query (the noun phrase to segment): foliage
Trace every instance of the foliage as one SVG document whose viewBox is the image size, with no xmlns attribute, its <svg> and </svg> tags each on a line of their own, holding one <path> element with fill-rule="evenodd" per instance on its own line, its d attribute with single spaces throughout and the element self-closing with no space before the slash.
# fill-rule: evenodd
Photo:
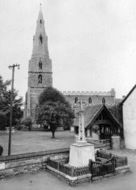
<svg viewBox="0 0 136 190">
<path fill-rule="evenodd" d="M 24 124 L 27 128 L 28 126 L 28 130 L 31 131 L 32 125 L 32 121 L 31 117 L 29 117 L 25 118 L 22 122 L 22 124 Z"/>
<path fill-rule="evenodd" d="M 13 114 L 12 124 L 15 125 L 19 124 L 21 119 L 23 115 L 23 111 L 21 110 L 22 102 L 22 98 L 18 98 L 17 96 L 17 92 L 14 91 L 13 96 L 13 102 L 12 113 L 13 111 L 12 116 Z M 8 111 L 7 116 L 7 125 L 9 125 L 10 119 L 9 121 L 10 115 L 10 98 L 11 92 L 10 90 L 7 94 L 6 100 L 7 104 L 6 102 L 5 107 Z"/>
<path fill-rule="evenodd" d="M 3 148 L 0 144 L 0 156 L 2 156 L 3 150 Z"/>
<path fill-rule="evenodd" d="M 6 124 L 6 115 L 2 112 L 0 112 L 0 130 L 5 130 Z"/>
<path fill-rule="evenodd" d="M 60 102 L 68 105 L 69 104 L 65 99 L 65 98 L 62 93 L 55 89 L 56 88 L 49 87 L 47 88 L 40 94 L 39 99 L 39 105 L 44 105 L 42 104 L 49 101 L 56 102 Z"/>
<path fill-rule="evenodd" d="M 9 126 L 10 121 L 9 117 L 10 119 L 10 113 L 11 97 L 10 99 L 11 95 L 11 90 L 9 90 L 10 81 L 3 82 L 3 80 L 1 76 L 0 77 L 0 112 L 3 113 L 6 117 L 6 126 Z M 21 110 L 22 102 L 22 98 L 18 97 L 18 93 L 14 90 L 13 95 L 13 104 L 12 108 L 13 112 L 13 119 L 12 123 L 13 125 L 17 125 L 20 121 L 23 115 L 23 111 Z"/>
<path fill-rule="evenodd" d="M 74 115 L 74 114 L 69 104 L 65 99 L 63 95 L 57 90 L 51 87 L 46 88 L 41 94 L 39 98 L 39 105 L 37 111 L 38 112 L 37 117 L 37 123 L 46 125 L 50 126 L 50 129 L 52 133 L 52 137 L 54 138 L 54 135 L 56 130 L 58 126 L 65 128 L 69 128 L 73 121 Z"/>
</svg>

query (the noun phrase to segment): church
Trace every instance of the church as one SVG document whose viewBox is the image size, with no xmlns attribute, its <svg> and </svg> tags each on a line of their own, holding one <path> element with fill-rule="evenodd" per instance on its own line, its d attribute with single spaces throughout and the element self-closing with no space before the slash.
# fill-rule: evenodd
<svg viewBox="0 0 136 190">
<path fill-rule="evenodd" d="M 31 58 L 29 62 L 28 75 L 28 89 L 26 94 L 25 109 L 25 117 L 31 117 L 33 122 L 34 124 L 35 122 L 35 114 L 36 106 L 38 103 L 38 98 L 41 92 L 47 87 L 53 86 L 53 85 L 52 62 L 49 55 L 48 46 L 48 37 L 45 31 L 45 24 L 43 16 L 42 10 L 40 7 L 40 9 L 36 25 L 36 29 L 35 34 L 33 38 L 33 47 L 32 54 Z M 101 92 L 79 91 L 66 91 L 62 92 L 66 99 L 70 104 L 76 115 L 80 106 L 80 102 L 82 99 L 83 106 L 85 110 L 89 106 L 93 107 L 98 105 L 102 105 L 104 100 L 106 106 L 114 106 L 116 103 L 115 91 L 116 90 L 112 89 L 109 91 L 105 92 Z M 112 119 L 112 121 L 114 120 L 108 112 L 108 117 Z M 104 106 L 104 110 L 106 109 Z"/>
<path fill-rule="evenodd" d="M 37 21 L 35 34 L 33 38 L 33 47 L 32 54 L 31 58 L 29 62 L 28 75 L 28 89 L 26 94 L 25 111 L 25 117 L 31 117 L 33 122 L 34 122 L 35 118 L 35 109 L 38 102 L 38 97 L 43 90 L 44 89 L 47 87 L 53 86 L 52 85 L 52 62 L 49 56 L 48 47 L 48 38 L 45 32 L 44 22 L 43 15 L 41 8 L 40 9 Z"/>
</svg>

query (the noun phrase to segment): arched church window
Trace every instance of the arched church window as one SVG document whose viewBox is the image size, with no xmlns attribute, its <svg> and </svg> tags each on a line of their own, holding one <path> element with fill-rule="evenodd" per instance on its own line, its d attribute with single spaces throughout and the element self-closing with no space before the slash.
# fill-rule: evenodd
<svg viewBox="0 0 136 190">
<path fill-rule="evenodd" d="M 39 65 L 39 69 L 42 69 L 42 62 L 40 58 Z"/>
<path fill-rule="evenodd" d="M 42 34 L 41 36 L 40 34 L 39 39 L 41 44 L 42 44 L 43 40 Z"/>
<path fill-rule="evenodd" d="M 89 97 L 88 102 L 90 105 L 92 103 L 92 99 L 93 98 Z"/>
<path fill-rule="evenodd" d="M 42 82 L 42 75 L 40 75 L 42 74 L 38 75 L 38 83 L 41 84 Z"/>
<path fill-rule="evenodd" d="M 75 103 L 79 102 L 78 101 L 78 97 L 75 97 Z"/>
<path fill-rule="evenodd" d="M 40 24 L 42 24 L 42 19 L 40 19 Z"/>
</svg>

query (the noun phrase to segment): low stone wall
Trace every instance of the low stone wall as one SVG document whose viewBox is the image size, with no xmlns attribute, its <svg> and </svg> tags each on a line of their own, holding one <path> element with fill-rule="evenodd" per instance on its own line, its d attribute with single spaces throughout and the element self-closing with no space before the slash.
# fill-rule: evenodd
<svg viewBox="0 0 136 190">
<path fill-rule="evenodd" d="M 45 151 L 30 153 L 16 155 L 8 156 L 4 156 L 0 157 L 0 179 L 13 176 L 16 175 L 27 173 L 32 173 L 37 171 L 42 170 L 46 168 L 46 162 L 48 157 L 54 155 L 58 154 L 61 155 L 61 154 L 64 155 L 69 153 L 69 149 L 65 148 L 67 149 L 59 149 L 55 150 Z"/>
<path fill-rule="evenodd" d="M 47 165 L 47 166 L 46 170 L 54 175 L 64 181 L 68 184 L 72 186 L 74 186 L 81 183 L 87 182 L 91 182 L 91 176 L 93 176 L 89 173 L 81 176 L 70 176 L 66 174 L 51 167 Z"/>
</svg>

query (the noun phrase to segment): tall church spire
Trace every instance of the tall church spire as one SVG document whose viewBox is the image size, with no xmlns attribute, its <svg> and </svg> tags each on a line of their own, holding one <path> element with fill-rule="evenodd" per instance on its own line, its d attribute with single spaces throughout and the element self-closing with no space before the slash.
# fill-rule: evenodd
<svg viewBox="0 0 136 190">
<path fill-rule="evenodd" d="M 36 29 L 35 34 L 33 38 L 33 47 L 32 56 L 29 62 L 28 79 L 28 83 L 27 102 L 27 116 L 33 117 L 32 118 L 34 122 L 35 119 L 35 108 L 38 102 L 38 98 L 42 91 L 47 87 L 52 86 L 52 64 L 51 60 L 49 56 L 48 49 L 48 38 L 45 31 L 44 20 L 41 6 L 40 8 L 36 25 Z"/>
<path fill-rule="evenodd" d="M 41 5 L 40 8 L 39 13 L 36 26 L 36 30 L 33 40 L 33 53 L 32 53 L 33 55 L 38 53 L 45 54 L 48 56 L 48 38 L 45 32 L 44 20 Z"/>
</svg>

